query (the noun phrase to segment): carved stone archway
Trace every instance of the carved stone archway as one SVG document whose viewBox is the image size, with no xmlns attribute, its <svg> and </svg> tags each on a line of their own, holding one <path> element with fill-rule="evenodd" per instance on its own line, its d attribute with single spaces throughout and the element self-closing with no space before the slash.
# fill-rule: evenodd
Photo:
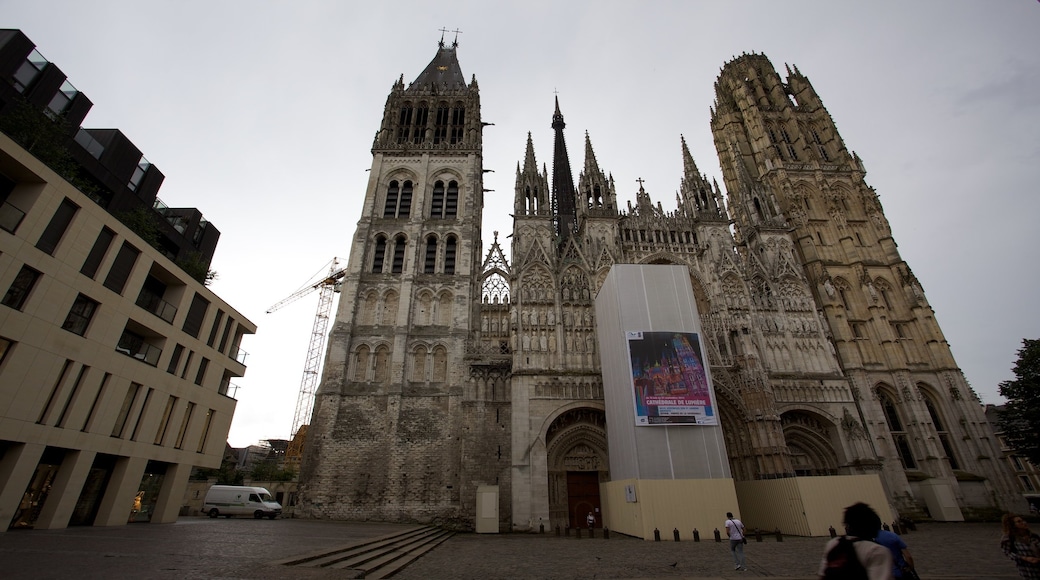
<svg viewBox="0 0 1040 580">
<path fill-rule="evenodd" d="M 802 410 L 783 412 L 781 419 L 785 441 L 791 453 L 792 464 L 797 476 L 837 475 L 842 462 L 835 448 L 836 426 L 825 418 L 817 414 Z"/>
<path fill-rule="evenodd" d="M 555 528 L 558 524 L 561 528 L 571 525 L 572 515 L 569 508 L 568 474 L 582 474 L 589 478 L 594 477 L 597 483 L 609 480 L 609 467 L 605 417 L 601 409 L 583 407 L 566 411 L 554 420 L 546 431 L 546 457 L 549 500 L 550 528 Z M 588 499 L 598 508 L 598 497 Z"/>
</svg>

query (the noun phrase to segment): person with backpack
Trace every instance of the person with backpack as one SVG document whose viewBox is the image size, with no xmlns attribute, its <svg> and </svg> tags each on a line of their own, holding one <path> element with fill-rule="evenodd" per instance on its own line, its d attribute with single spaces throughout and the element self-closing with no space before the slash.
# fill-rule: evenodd
<svg viewBox="0 0 1040 580">
<path fill-rule="evenodd" d="M 919 580 L 915 567 L 913 559 L 907 545 L 899 535 L 886 529 L 883 529 L 878 532 L 875 542 L 888 548 L 891 553 L 893 560 L 893 577 L 897 580 Z"/>
<path fill-rule="evenodd" d="M 1002 525 L 1004 534 L 1000 543 L 1003 553 L 1014 562 L 1021 577 L 1027 579 L 1040 579 L 1040 536 L 1031 532 L 1026 521 L 1020 516 L 1008 513 L 1002 518 Z"/>
<path fill-rule="evenodd" d="M 747 570 L 744 549 L 746 543 L 745 528 L 743 524 L 739 519 L 735 519 L 730 511 L 726 513 L 727 519 L 725 525 L 729 539 L 730 547 L 733 557 L 735 566 L 735 570 Z"/>
<path fill-rule="evenodd" d="M 892 556 L 887 548 L 873 541 L 881 529 L 881 520 L 877 513 L 867 504 L 860 502 L 847 507 L 844 513 L 844 521 L 847 534 L 830 540 L 825 547 L 818 574 L 820 579 L 861 580 L 893 580 L 893 571 Z"/>
</svg>

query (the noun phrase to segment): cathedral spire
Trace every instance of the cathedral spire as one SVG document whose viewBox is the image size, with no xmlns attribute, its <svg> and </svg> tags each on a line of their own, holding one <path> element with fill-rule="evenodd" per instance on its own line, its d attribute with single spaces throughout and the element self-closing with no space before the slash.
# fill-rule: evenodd
<svg viewBox="0 0 1040 580">
<path fill-rule="evenodd" d="M 570 237 L 577 229 L 576 210 L 576 194 L 563 132 L 565 125 L 564 119 L 560 109 L 558 97 L 556 97 L 552 126 L 555 132 L 555 138 L 552 183 L 554 218 L 561 243 Z"/>
<path fill-rule="evenodd" d="M 544 169 L 539 173 L 538 164 L 536 160 L 531 132 L 528 132 L 525 157 L 522 169 L 518 162 L 515 190 L 514 215 L 548 215 L 549 205 L 549 191 L 547 179 Z"/>
</svg>

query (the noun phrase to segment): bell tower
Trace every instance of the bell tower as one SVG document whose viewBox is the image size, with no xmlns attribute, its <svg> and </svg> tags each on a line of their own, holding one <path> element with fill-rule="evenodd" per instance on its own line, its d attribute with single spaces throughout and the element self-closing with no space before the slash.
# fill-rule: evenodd
<svg viewBox="0 0 1040 580">
<path fill-rule="evenodd" d="M 393 84 L 372 147 L 372 164 L 348 263 L 301 469 L 301 507 L 307 517 L 339 519 L 373 519 L 385 521 L 453 520 L 473 511 L 462 504 L 474 497 L 460 468 L 462 419 L 458 410 L 469 369 L 465 359 L 467 341 L 478 317 L 483 179 L 480 98 L 475 77 L 467 83 L 457 57 L 457 42 L 446 45 L 442 39 L 432 60 L 413 82 L 405 84 L 403 75 Z"/>
</svg>

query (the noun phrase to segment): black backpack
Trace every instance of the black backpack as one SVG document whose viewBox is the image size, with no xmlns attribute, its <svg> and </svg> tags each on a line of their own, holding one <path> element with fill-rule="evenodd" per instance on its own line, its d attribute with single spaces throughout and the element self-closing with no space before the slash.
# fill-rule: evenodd
<svg viewBox="0 0 1040 580">
<path fill-rule="evenodd" d="M 859 540 L 851 540 L 845 536 L 840 536 L 837 542 L 828 552 L 826 556 L 826 566 L 822 577 L 826 579 L 845 580 L 868 580 L 867 571 L 860 561 L 855 550 L 854 542 Z"/>
</svg>

